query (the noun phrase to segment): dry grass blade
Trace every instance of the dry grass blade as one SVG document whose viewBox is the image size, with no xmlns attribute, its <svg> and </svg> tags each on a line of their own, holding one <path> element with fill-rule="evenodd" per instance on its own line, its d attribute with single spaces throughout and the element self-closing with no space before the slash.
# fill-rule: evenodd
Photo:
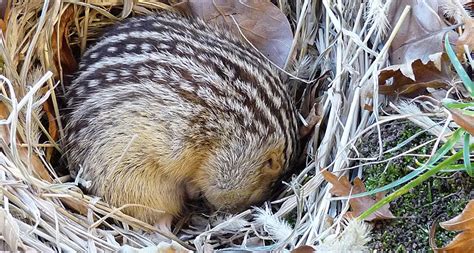
<svg viewBox="0 0 474 253">
<path fill-rule="evenodd" d="M 336 205 L 330 200 L 331 192 L 320 171 L 324 169 L 345 177 L 350 169 L 361 178 L 363 164 L 368 164 L 379 157 L 359 158 L 357 146 L 368 132 L 378 131 L 380 137 L 380 125 L 407 118 L 438 137 L 435 147 L 451 133 L 450 120 L 441 125 L 432 118 L 445 112 L 423 113 L 422 102 L 399 100 L 388 103 L 393 116 L 379 110 L 386 102 L 385 97 L 379 96 L 379 74 L 381 69 L 390 64 L 387 55 L 390 45 L 409 12 L 409 8 L 401 10 L 401 15 L 387 38 L 387 4 L 391 1 L 313 0 L 279 0 L 278 7 L 286 13 L 294 32 L 284 70 L 288 75 L 287 82 L 292 95 L 301 111 L 300 119 L 306 127 L 301 133 L 307 143 L 305 147 L 305 167 L 288 180 L 277 197 L 268 200 L 268 209 L 250 209 L 233 216 L 214 215 L 210 217 L 199 214 L 192 215 L 178 228 L 176 241 L 190 249 L 194 247 L 199 251 L 218 249 L 282 250 L 307 249 L 304 245 L 318 245 L 324 239 L 342 238 L 345 225 L 343 217 L 349 205 Z M 120 210 L 131 206 L 111 207 L 93 196 L 82 194 L 75 183 L 68 181 L 69 177 L 57 174 L 63 165 L 51 166 L 55 152 L 62 151 L 56 142 L 64 136 L 57 97 L 65 90 L 64 75 L 75 68 L 75 57 L 83 53 L 86 47 L 99 36 L 105 27 L 131 15 L 148 14 L 158 10 L 177 11 L 170 5 L 152 0 L 73 0 L 53 1 L 22 0 L 12 2 L 4 25 L 0 22 L 3 31 L 0 42 L 2 96 L 0 103 L 0 197 L 0 234 L 6 250 L 69 251 L 93 251 L 104 252 L 121 250 L 123 245 L 129 245 L 124 251 L 154 246 L 164 238 L 156 238 L 156 227 L 123 214 Z M 469 124 L 467 118 L 453 114 L 459 124 Z M 369 229 L 363 225 L 355 229 L 365 235 Z M 379 158 L 385 154 L 380 140 Z M 367 238 L 361 235 L 357 243 L 365 243 Z M 455 85 L 445 96 L 458 91 Z M 418 88 L 440 87 L 431 85 L 422 85 Z M 291 225 L 284 220 L 292 220 Z"/>
</svg>

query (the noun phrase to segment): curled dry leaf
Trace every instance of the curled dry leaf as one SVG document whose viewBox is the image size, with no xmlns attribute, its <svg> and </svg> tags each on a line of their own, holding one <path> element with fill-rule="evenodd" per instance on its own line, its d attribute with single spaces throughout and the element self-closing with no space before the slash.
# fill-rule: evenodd
<svg viewBox="0 0 474 253">
<path fill-rule="evenodd" d="M 440 249 L 436 249 L 437 252 L 453 253 L 457 253 L 474 252 L 474 230 L 468 230 L 459 234 L 451 241 L 449 245 L 445 247 Z"/>
<path fill-rule="evenodd" d="M 325 82 L 328 76 L 329 72 L 328 70 L 317 78 L 314 83 L 308 85 L 303 94 L 301 99 L 301 103 L 299 107 L 299 111 L 301 115 L 305 118 L 306 125 L 302 126 L 299 132 L 299 135 L 301 139 L 309 136 L 317 125 L 321 124 L 322 119 L 321 115 L 322 111 L 321 105 L 317 95 L 318 88 Z"/>
<path fill-rule="evenodd" d="M 320 87 L 326 82 L 330 72 L 326 71 L 317 78 L 312 84 L 308 85 L 303 94 L 301 100 L 301 104 L 299 110 L 302 115 L 306 118 L 307 118 L 317 103 L 318 104 L 320 102 L 317 95 L 318 89 Z"/>
<path fill-rule="evenodd" d="M 321 171 L 322 174 L 326 181 L 327 181 L 333 185 L 332 189 L 329 191 L 333 194 L 337 196 L 348 196 L 354 194 L 362 193 L 366 191 L 365 186 L 360 178 L 354 178 L 354 186 L 350 183 L 347 177 L 343 176 L 339 178 L 331 172 L 327 171 Z M 377 194 L 375 199 L 368 196 L 357 198 L 350 198 L 349 201 L 352 211 L 349 215 L 356 217 L 358 216 L 368 209 L 377 202 L 384 197 L 383 194 Z M 365 219 L 365 221 L 370 221 L 384 219 L 389 219 L 394 218 L 393 214 L 389 211 L 389 205 L 385 205 Z"/>
<path fill-rule="evenodd" d="M 241 37 L 237 24 L 245 37 L 262 53 L 273 62 L 281 67 L 285 64 L 293 38 L 291 27 L 285 15 L 274 5 L 269 1 L 250 0 L 246 1 L 235 0 L 231 1 L 227 0 L 190 0 L 187 2 L 190 13 L 194 16 L 200 17 L 207 22 L 230 28 L 231 32 Z M 231 18 L 233 17 L 236 22 Z"/>
<path fill-rule="evenodd" d="M 318 115 L 317 114 L 317 104 L 315 104 L 308 115 L 305 120 L 307 125 L 302 126 L 299 131 L 300 140 L 310 135 L 313 129 L 316 125 L 321 123 L 322 117 Z"/>
<path fill-rule="evenodd" d="M 447 252 L 451 253 L 464 252 L 474 252 L 474 200 L 470 200 L 470 201 L 466 206 L 462 213 L 455 217 L 450 220 L 440 223 L 440 226 L 447 230 L 452 231 L 461 231 L 446 247 L 440 248 L 434 248 L 435 251 L 440 252 Z M 430 238 L 432 242 L 434 238 Z"/>
<path fill-rule="evenodd" d="M 462 213 L 448 221 L 442 222 L 440 224 L 444 229 L 452 231 L 462 231 L 467 229 L 470 230 L 474 230 L 474 200 L 470 200 L 470 201 L 466 206 Z M 473 240 L 473 244 L 474 242 L 474 238 L 472 238 Z"/>
<path fill-rule="evenodd" d="M 440 88 L 448 86 L 454 78 L 454 75 L 449 68 L 447 64 L 446 56 L 441 53 L 430 55 L 431 59 L 426 62 L 420 59 L 404 64 L 390 66 L 380 71 L 379 76 L 379 93 L 389 95 L 394 95 L 415 96 L 428 93 L 427 88 Z"/>
<path fill-rule="evenodd" d="M 458 109 L 447 109 L 450 111 L 454 121 L 460 126 L 472 135 L 474 136 L 474 117 L 463 113 L 462 110 Z"/>
<path fill-rule="evenodd" d="M 54 54 L 54 60 L 57 73 L 59 73 L 59 70 L 62 69 L 64 74 L 72 74 L 77 68 L 77 63 L 68 42 L 68 28 L 71 23 L 74 19 L 74 7 L 70 4 L 63 12 L 60 19 L 58 29 L 54 29 L 51 41 Z"/>
</svg>

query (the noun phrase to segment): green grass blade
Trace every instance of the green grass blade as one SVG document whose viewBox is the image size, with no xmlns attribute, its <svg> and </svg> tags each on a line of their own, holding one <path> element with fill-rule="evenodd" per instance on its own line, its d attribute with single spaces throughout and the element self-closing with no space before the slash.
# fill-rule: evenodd
<svg viewBox="0 0 474 253">
<path fill-rule="evenodd" d="M 428 132 L 429 129 L 431 129 L 431 127 L 422 131 L 418 132 L 400 143 L 396 146 L 388 150 L 384 151 L 384 154 L 391 153 L 400 149 L 409 144 L 414 140 L 424 133 Z"/>
<path fill-rule="evenodd" d="M 427 163 L 411 172 L 403 177 L 392 182 L 382 187 L 377 188 L 363 193 L 356 194 L 349 196 L 343 196 L 331 198 L 331 200 L 344 200 L 349 198 L 354 198 L 367 196 L 392 189 L 414 178 L 419 175 L 424 171 L 432 166 L 437 162 L 455 146 L 461 138 L 465 132 L 463 129 L 459 128 L 453 134 L 441 148 L 437 150 L 433 156 L 429 159 Z"/>
<path fill-rule="evenodd" d="M 466 171 L 466 168 L 464 164 L 456 164 L 449 166 L 439 172 L 451 172 Z M 474 163 L 471 163 L 470 166 L 473 167 L 474 167 Z"/>
<path fill-rule="evenodd" d="M 448 56 L 451 62 L 457 73 L 463 82 L 466 88 L 472 97 L 474 98 L 474 83 L 470 78 L 469 76 L 458 59 L 454 51 L 449 42 L 448 35 L 447 33 L 445 36 L 445 48 Z"/>
<path fill-rule="evenodd" d="M 451 109 L 463 109 L 467 107 L 474 107 L 474 102 L 463 102 L 447 101 L 443 101 L 443 104 L 446 108 Z"/>
<path fill-rule="evenodd" d="M 394 192 L 379 201 L 370 208 L 360 215 L 357 219 L 362 220 L 369 216 L 380 208 L 385 205 L 406 193 L 429 178 L 434 175 L 441 170 L 449 166 L 460 159 L 465 151 L 461 150 L 456 153 L 443 161 L 437 165 L 432 169 L 426 172 Z M 474 148 L 474 144 L 470 145 L 470 149 Z"/>
<path fill-rule="evenodd" d="M 462 113 L 469 116 L 473 116 L 474 118 L 474 111 L 462 110 Z"/>
<path fill-rule="evenodd" d="M 471 137 L 469 133 L 465 133 L 464 136 L 464 145 L 463 154 L 464 164 L 466 171 L 469 175 L 469 176 L 474 177 L 474 166 L 473 168 L 470 159 L 470 150 L 469 146 L 470 142 L 470 137 Z"/>
</svg>

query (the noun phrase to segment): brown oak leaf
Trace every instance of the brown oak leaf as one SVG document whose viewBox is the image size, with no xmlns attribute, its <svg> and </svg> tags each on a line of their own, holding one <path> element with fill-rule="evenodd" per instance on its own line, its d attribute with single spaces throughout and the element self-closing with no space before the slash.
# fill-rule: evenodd
<svg viewBox="0 0 474 253">
<path fill-rule="evenodd" d="M 257 49 L 278 66 L 282 67 L 285 63 L 289 53 L 293 38 L 291 27 L 285 15 L 273 4 L 269 1 L 249 0 L 250 1 L 231 0 L 188 0 L 187 4 L 191 14 L 204 20 L 204 21 L 226 27 L 235 35 L 242 36 L 236 25 L 237 23 L 242 33 Z M 181 5 L 179 9 L 184 9 Z"/>
<path fill-rule="evenodd" d="M 434 230 L 432 233 L 430 240 L 431 245 L 436 252 L 456 253 L 461 252 L 474 252 L 474 200 L 470 200 L 461 214 L 447 221 L 440 223 L 440 226 L 447 230 L 452 231 L 461 231 L 448 245 L 442 248 L 438 248 L 434 247 Z"/>
<path fill-rule="evenodd" d="M 445 87 L 454 79 L 453 74 L 446 64 L 445 55 L 440 53 L 431 55 L 431 60 L 424 62 L 420 59 L 404 64 L 390 66 L 382 70 L 379 74 L 379 94 L 393 95 L 415 96 L 427 93 L 427 88 L 440 88 Z"/>
<path fill-rule="evenodd" d="M 365 192 L 366 190 L 365 186 L 360 178 L 356 177 L 354 180 L 354 186 L 350 183 L 347 177 L 343 176 L 338 178 L 337 176 L 332 173 L 328 171 L 320 171 L 325 179 L 325 180 L 332 184 L 333 186 L 329 192 L 337 196 L 347 196 L 351 195 Z M 349 215 L 356 217 L 358 216 L 368 209 L 377 202 L 384 197 L 384 193 L 378 193 L 375 198 L 368 196 L 357 198 L 350 198 L 349 202 L 352 211 Z M 370 221 L 384 219 L 390 219 L 395 217 L 389 210 L 389 205 L 385 205 L 363 220 Z"/>
</svg>

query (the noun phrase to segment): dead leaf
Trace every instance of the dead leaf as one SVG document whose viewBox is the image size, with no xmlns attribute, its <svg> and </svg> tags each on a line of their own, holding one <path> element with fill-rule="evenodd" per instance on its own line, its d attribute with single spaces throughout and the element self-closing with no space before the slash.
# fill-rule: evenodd
<svg viewBox="0 0 474 253">
<path fill-rule="evenodd" d="M 388 11 L 388 18 L 389 22 L 392 27 L 396 24 L 404 9 L 408 4 L 412 7 L 409 14 L 398 31 L 397 36 L 392 43 L 390 49 L 390 58 L 392 64 L 399 64 L 408 63 L 418 59 L 426 62 L 430 60 L 427 56 L 444 51 L 443 40 L 446 33 L 449 33 L 450 41 L 457 41 L 457 34 L 450 29 L 443 21 L 444 16 L 437 14 L 441 12 L 440 6 L 444 3 L 442 0 L 419 1 L 417 0 L 396 0 L 392 2 Z"/>
<path fill-rule="evenodd" d="M 82 215 L 87 215 L 89 210 L 86 204 L 85 204 L 79 200 L 72 198 L 61 198 L 61 202 L 71 210 L 73 210 L 78 213 Z"/>
<path fill-rule="evenodd" d="M 7 0 L 0 0 L 0 29 L 2 30 L 3 34 L 5 34 L 7 26 L 10 10 L 11 1 Z"/>
<path fill-rule="evenodd" d="M 53 103 L 49 100 L 43 104 L 43 108 L 48 120 L 48 132 L 51 137 L 55 142 L 59 139 L 59 135 L 58 128 L 55 115 L 52 104 Z M 53 147 L 49 147 L 46 151 L 46 160 L 50 162 L 53 152 L 54 152 L 54 148 Z"/>
<path fill-rule="evenodd" d="M 363 104 L 362 108 L 367 111 L 368 111 L 372 112 L 373 110 L 373 106 L 369 104 Z"/>
<path fill-rule="evenodd" d="M 474 20 L 470 18 L 463 20 L 465 24 L 463 33 L 460 38 L 444 17 L 444 1 L 440 0 L 425 1 L 409 0 L 396 0 L 392 2 L 388 11 L 389 15 L 389 23 L 393 26 L 399 19 L 404 8 L 408 5 L 412 7 L 411 11 L 403 23 L 390 47 L 390 58 L 393 65 L 382 70 L 379 75 L 380 93 L 388 95 L 401 95 L 413 97 L 430 93 L 427 88 L 434 88 L 430 91 L 435 91 L 450 84 L 457 75 L 450 67 L 450 62 L 444 53 L 444 38 L 447 33 L 451 44 L 455 45 L 456 52 L 461 56 L 464 51 L 463 45 L 467 44 L 470 48 L 474 48 Z"/>
<path fill-rule="evenodd" d="M 61 16 L 58 29 L 54 29 L 51 42 L 54 55 L 54 60 L 56 68 L 58 71 L 62 68 L 64 74 L 70 74 L 74 73 L 77 69 L 77 63 L 68 42 L 68 28 L 74 18 L 74 7 L 71 5 L 65 9 Z"/>
<path fill-rule="evenodd" d="M 0 0 L 0 19 L 5 20 L 7 20 L 9 15 L 11 4 L 11 0 Z"/>
<path fill-rule="evenodd" d="M 25 147 L 23 147 L 18 149 L 21 159 L 25 164 L 31 164 L 31 166 L 38 177 L 49 182 L 52 182 L 52 178 L 42 161 L 37 155 L 33 153 L 30 159 L 28 159 L 28 149 Z"/>
<path fill-rule="evenodd" d="M 7 28 L 5 21 L 2 19 L 0 19 L 0 28 L 3 34 L 5 34 L 6 30 L 6 26 Z"/>
<path fill-rule="evenodd" d="M 207 22 L 230 28 L 231 32 L 238 36 L 242 36 L 234 23 L 237 23 L 245 37 L 262 53 L 281 68 L 285 63 L 290 50 L 293 38 L 291 27 L 285 15 L 273 4 L 269 1 L 262 1 L 256 0 L 242 1 L 236 0 L 232 1 L 226 0 L 188 0 L 188 6 L 193 16 L 199 17 Z M 231 18 L 233 17 L 236 22 Z"/>
<path fill-rule="evenodd" d="M 303 94 L 301 96 L 301 104 L 299 108 L 299 112 L 306 118 L 307 118 L 315 106 L 315 105 L 319 103 L 318 94 L 317 94 L 319 86 L 320 87 L 322 87 L 327 80 L 330 75 L 330 71 L 325 71 L 327 72 L 322 73 L 313 83 L 308 85 L 304 90 Z"/>
<path fill-rule="evenodd" d="M 451 253 L 464 252 L 474 252 L 474 200 L 470 200 L 470 202 L 466 206 L 462 213 L 448 221 L 442 222 L 441 221 L 440 226 L 447 230 L 452 231 L 461 231 L 446 247 L 440 248 L 432 248 L 438 252 L 447 252 Z"/>
<path fill-rule="evenodd" d="M 446 56 L 440 53 L 429 56 L 431 59 L 425 62 L 420 59 L 415 60 L 406 64 L 394 65 L 381 70 L 379 74 L 379 94 L 392 95 L 417 96 L 428 93 L 427 88 L 440 88 L 448 86 L 454 77 L 447 64 Z"/>
<path fill-rule="evenodd" d="M 436 249 L 436 251 L 441 252 L 457 253 L 457 252 L 461 253 L 468 252 L 474 252 L 474 230 L 468 230 L 459 234 L 451 241 L 449 245 L 440 249 Z"/>
<path fill-rule="evenodd" d="M 313 129 L 317 124 L 321 122 L 322 119 L 323 118 L 316 114 L 317 106 L 319 105 L 315 104 L 308 115 L 305 120 L 307 124 L 308 125 L 303 126 L 299 129 L 299 133 L 300 139 L 302 139 L 306 137 L 311 133 Z"/>
<path fill-rule="evenodd" d="M 347 177 L 343 176 L 338 179 L 338 177 L 332 173 L 326 170 L 321 172 L 326 181 L 327 181 L 333 185 L 332 189 L 329 191 L 333 194 L 337 196 L 347 196 L 360 193 L 366 192 L 365 186 L 360 178 L 356 177 L 354 180 L 354 186 L 350 183 Z M 357 217 L 381 199 L 383 198 L 383 193 L 381 193 L 376 195 L 375 199 L 368 196 L 357 198 L 353 198 L 349 199 L 349 203 L 351 207 L 352 211 L 351 215 Z M 393 214 L 389 211 L 389 205 L 387 204 L 363 220 L 370 221 L 384 219 L 390 219 L 394 218 Z"/>
<path fill-rule="evenodd" d="M 464 28 L 465 26 L 463 33 L 459 38 L 456 43 L 456 52 L 458 53 L 462 53 L 466 50 L 464 50 L 464 45 L 467 45 L 470 49 L 471 51 L 474 50 L 474 19 L 470 18 L 472 19 L 465 20 L 464 23 Z"/>
<path fill-rule="evenodd" d="M 454 231 L 473 230 L 474 230 L 474 200 L 470 200 L 470 201 L 466 206 L 462 213 L 455 217 L 447 221 L 443 222 L 440 223 L 441 227 L 442 227 L 447 230 Z M 474 236 L 473 239 L 473 244 L 474 242 Z"/>
<path fill-rule="evenodd" d="M 318 88 L 322 86 L 324 82 L 326 82 L 329 75 L 329 71 L 326 71 L 319 76 L 313 83 L 308 85 L 301 93 L 301 95 L 297 95 L 297 97 L 301 97 L 301 101 L 299 107 L 299 111 L 301 115 L 305 118 L 307 125 L 301 127 L 299 133 L 301 139 L 306 137 L 313 132 L 313 130 L 317 125 L 321 123 L 322 117 L 320 116 L 322 112 L 321 104 L 320 99 L 317 94 Z"/>
<path fill-rule="evenodd" d="M 474 135 L 474 117 L 463 113 L 462 110 L 458 109 L 448 109 L 451 113 L 454 121 L 465 130 L 469 132 L 472 135 Z"/>
<path fill-rule="evenodd" d="M 298 247 L 291 251 L 291 253 L 312 253 L 317 251 L 311 246 L 307 245 L 303 245 L 303 246 Z"/>
</svg>

